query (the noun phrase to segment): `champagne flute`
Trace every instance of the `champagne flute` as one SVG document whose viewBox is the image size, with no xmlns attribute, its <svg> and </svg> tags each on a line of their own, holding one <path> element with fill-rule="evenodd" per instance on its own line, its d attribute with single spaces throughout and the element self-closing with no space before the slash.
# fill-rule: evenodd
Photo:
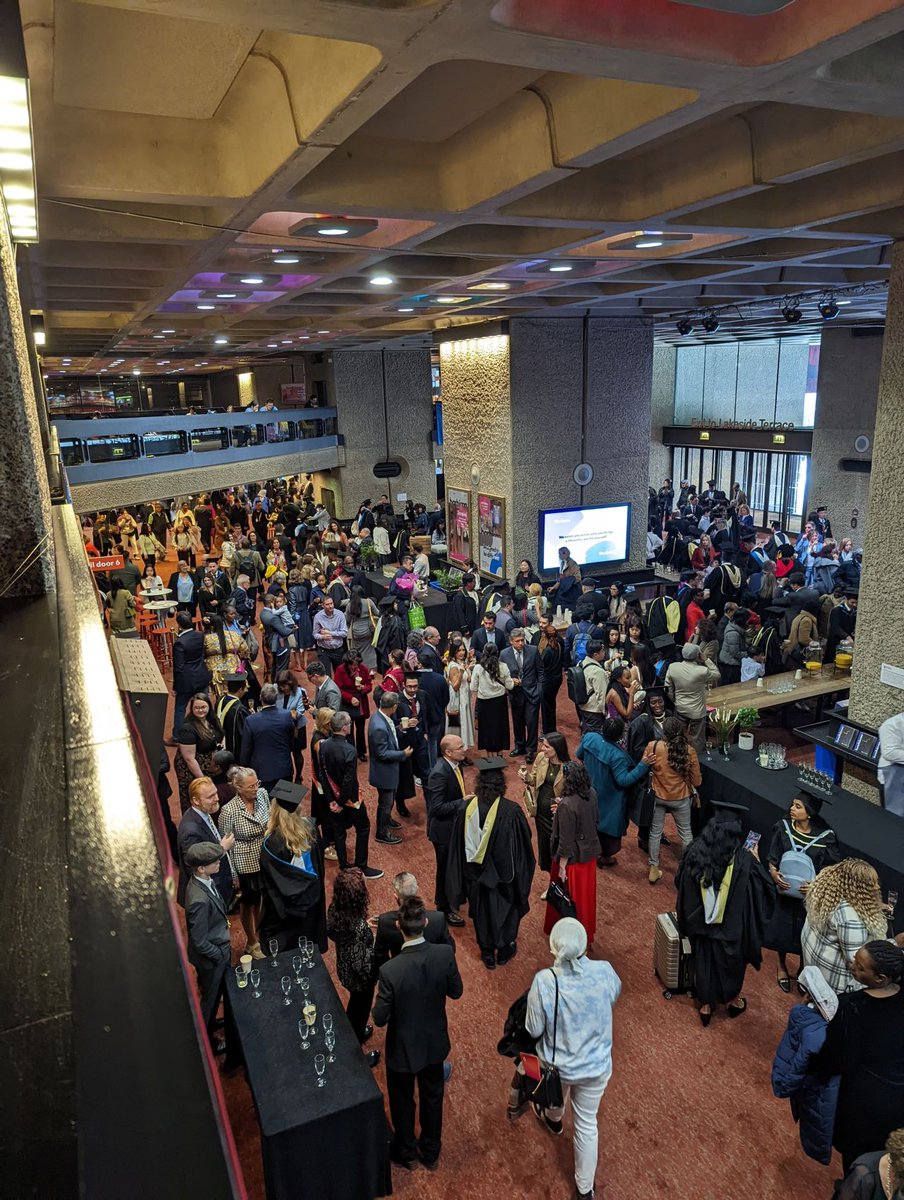
<svg viewBox="0 0 904 1200">
<path fill-rule="evenodd" d="M 304 1004 L 303 1009 L 303 1016 L 309 1028 L 309 1036 L 316 1036 L 316 1026 L 317 1008 L 313 1001 L 307 999 Z"/>
<path fill-rule="evenodd" d="M 303 961 L 302 956 L 297 954 L 298 955 L 293 956 L 292 965 L 295 975 L 295 979 L 296 983 L 300 983 L 301 976 L 301 972 L 303 965 Z"/>
<path fill-rule="evenodd" d="M 291 1004 L 290 995 L 292 983 L 290 976 L 286 975 L 281 978 L 281 986 L 284 996 L 284 1005 L 288 1006 Z"/>
<path fill-rule="evenodd" d="M 270 938 L 268 945 L 271 956 L 271 967 L 276 968 L 278 965 L 277 954 L 278 956 L 279 944 L 277 938 Z"/>
<path fill-rule="evenodd" d="M 301 1041 L 301 1046 L 302 1050 L 306 1051 L 310 1049 L 310 1042 L 308 1039 L 308 1026 L 304 1018 L 298 1020 L 298 1028 Z"/>
<path fill-rule="evenodd" d="M 335 1059 L 334 1051 L 336 1043 L 336 1038 L 334 1030 L 325 1030 L 325 1043 L 328 1053 L 327 1058 L 327 1062 L 334 1063 Z"/>
<path fill-rule="evenodd" d="M 303 993 L 304 1002 L 307 1002 L 308 993 L 310 988 L 310 979 L 306 976 L 302 976 L 299 981 L 299 985 Z"/>
<path fill-rule="evenodd" d="M 333 1028 L 333 1018 L 331 1013 L 324 1013 L 322 1017 L 322 1023 L 325 1032 L 330 1032 Z"/>
<path fill-rule="evenodd" d="M 250 980 L 253 990 L 252 994 L 254 998 L 260 998 L 261 994 L 259 989 L 260 977 L 260 971 L 255 968 L 250 973 Z"/>
<path fill-rule="evenodd" d="M 317 1087 L 325 1087 L 324 1075 L 326 1062 L 323 1054 L 315 1054 L 314 1061 L 315 1070 L 318 1076 Z"/>
<path fill-rule="evenodd" d="M 241 964 L 235 967 L 236 982 L 237 987 L 241 989 L 247 987 L 247 976 Z"/>
</svg>

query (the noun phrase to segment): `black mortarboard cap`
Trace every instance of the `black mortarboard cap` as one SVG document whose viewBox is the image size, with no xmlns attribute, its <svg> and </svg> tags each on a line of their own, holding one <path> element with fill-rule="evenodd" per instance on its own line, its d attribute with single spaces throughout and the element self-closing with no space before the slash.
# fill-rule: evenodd
<svg viewBox="0 0 904 1200">
<path fill-rule="evenodd" d="M 654 649 L 661 651 L 675 646 L 675 640 L 673 634 L 665 633 L 652 639 L 652 645 Z"/>
<path fill-rule="evenodd" d="M 483 758 L 479 758 L 474 761 L 474 765 L 480 772 L 499 771 L 504 771 L 506 763 L 504 758 L 497 756 L 488 756 Z"/>
<path fill-rule="evenodd" d="M 846 598 L 857 598 L 859 595 L 859 589 L 855 588 L 846 588 L 844 594 Z"/>
<path fill-rule="evenodd" d="M 381 608 L 388 608 L 397 602 L 398 597 L 394 595 L 388 594 L 381 598 L 377 605 Z"/>
<path fill-rule="evenodd" d="M 227 684 L 232 683 L 237 683 L 241 682 L 247 684 L 248 680 L 246 673 L 231 673 L 223 676 L 223 679 Z"/>
<path fill-rule="evenodd" d="M 729 811 L 745 815 L 749 815 L 749 806 L 745 804 L 726 800 L 712 800 L 712 807 L 721 811 Z"/>
<path fill-rule="evenodd" d="M 289 812 L 295 812 L 308 792 L 309 788 L 284 780 L 278 780 L 271 790 L 270 795 L 271 800 L 275 800 L 280 807 Z"/>
<path fill-rule="evenodd" d="M 802 803 L 811 815 L 819 815 L 823 803 L 832 803 L 832 799 L 836 792 L 833 784 L 831 793 L 802 784 L 798 784 L 797 790 Z"/>
<path fill-rule="evenodd" d="M 765 607 L 765 612 L 769 615 L 783 617 L 787 610 L 781 606 L 774 605 Z"/>
</svg>

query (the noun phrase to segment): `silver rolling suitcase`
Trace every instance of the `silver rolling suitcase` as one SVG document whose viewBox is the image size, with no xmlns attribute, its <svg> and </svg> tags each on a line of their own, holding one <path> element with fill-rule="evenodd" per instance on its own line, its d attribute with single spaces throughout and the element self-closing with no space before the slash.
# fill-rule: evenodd
<svg viewBox="0 0 904 1200">
<path fill-rule="evenodd" d="M 657 916 L 654 941 L 654 971 L 665 986 L 663 993 L 664 998 L 669 999 L 675 994 L 685 994 L 693 990 L 693 961 L 690 942 L 679 934 L 675 913 L 662 913 Z"/>
</svg>

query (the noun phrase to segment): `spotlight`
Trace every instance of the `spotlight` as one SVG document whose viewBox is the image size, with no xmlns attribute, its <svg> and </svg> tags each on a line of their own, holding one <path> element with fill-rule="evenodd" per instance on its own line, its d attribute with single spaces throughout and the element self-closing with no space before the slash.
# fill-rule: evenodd
<svg viewBox="0 0 904 1200">
<path fill-rule="evenodd" d="M 682 336 L 688 336 L 693 330 L 693 324 L 688 318 L 682 318 L 677 322 L 676 326 L 678 333 Z"/>
<path fill-rule="evenodd" d="M 708 333 L 715 333 L 720 327 L 720 323 L 714 310 L 710 309 L 704 316 L 702 323 L 703 329 Z"/>
<path fill-rule="evenodd" d="M 788 324 L 796 324 L 800 322 L 802 318 L 802 311 L 796 301 L 789 301 L 783 306 L 781 311 L 783 317 Z"/>
<path fill-rule="evenodd" d="M 818 309 L 820 314 L 824 320 L 832 320 L 838 315 L 839 307 L 834 296 L 828 296 L 819 302 Z"/>
</svg>

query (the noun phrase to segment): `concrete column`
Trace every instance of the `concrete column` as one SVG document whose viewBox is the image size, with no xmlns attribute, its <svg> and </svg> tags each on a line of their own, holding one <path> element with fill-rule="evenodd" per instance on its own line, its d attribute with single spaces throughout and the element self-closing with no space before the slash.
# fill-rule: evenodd
<svg viewBox="0 0 904 1200">
<path fill-rule="evenodd" d="M 850 709 L 853 719 L 875 726 L 904 708 L 904 690 L 881 683 L 880 674 L 883 662 L 904 669 L 904 626 L 897 617 L 904 606 L 904 585 L 899 540 L 901 498 L 904 475 L 904 318 L 904 242 L 894 246 L 889 290 L 887 319 L 877 399 L 868 503 L 871 516 L 866 533 L 856 633 Z"/>
<path fill-rule="evenodd" d="M 3 430 L 0 439 L 0 508 L 7 516 L 0 528 L 0 589 L 6 597 L 37 595 L 52 589 L 54 580 L 50 519 L 50 500 L 37 407 L 30 367 L 22 310 L 16 282 L 15 258 L 4 213 L 0 210 L 0 392 L 3 396 Z M 9 585 L 30 554 L 30 565 Z"/>
<path fill-rule="evenodd" d="M 374 498 L 384 491 L 391 495 L 394 504 L 400 492 L 430 508 L 436 503 L 436 476 L 432 437 L 433 407 L 431 384 L 431 359 L 429 350 L 389 350 L 337 351 L 332 355 L 338 427 L 346 442 L 347 465 L 340 469 L 342 516 L 351 517 L 364 497 Z M 402 463 L 402 474 L 397 478 L 383 481 L 373 474 L 374 466 L 387 458 Z"/>
<path fill-rule="evenodd" d="M 840 327 L 832 325 L 824 329 L 821 338 L 815 419 L 811 459 L 809 494 L 810 509 L 822 503 L 828 507 L 834 535 L 839 538 L 850 535 L 858 547 L 864 543 L 871 475 L 843 471 L 838 463 L 845 458 L 869 462 L 873 457 L 873 441 L 883 344 L 881 331 L 865 327 Z M 853 443 L 861 435 L 871 439 L 867 451 L 858 451 Z M 858 524 L 851 528 L 852 516 Z"/>
<path fill-rule="evenodd" d="M 625 566 L 639 570 L 645 565 L 646 501 L 649 468 L 653 347 L 650 321 L 589 319 L 586 323 L 580 318 L 545 319 L 519 318 L 510 320 L 507 333 L 441 343 L 446 487 L 472 490 L 472 518 L 476 530 L 477 492 L 500 496 L 506 500 L 506 575 L 512 578 L 522 557 L 538 564 L 537 515 L 540 509 L 630 500 L 634 505 L 630 557 Z M 584 460 L 593 465 L 594 480 L 583 489 L 573 479 L 574 468 Z"/>
<path fill-rule="evenodd" d="M 676 367 L 677 349 L 670 345 L 656 345 L 653 349 L 651 427 L 649 477 L 649 483 L 658 488 L 661 479 L 671 475 L 671 449 L 662 444 L 662 428 L 674 425 Z"/>
</svg>

